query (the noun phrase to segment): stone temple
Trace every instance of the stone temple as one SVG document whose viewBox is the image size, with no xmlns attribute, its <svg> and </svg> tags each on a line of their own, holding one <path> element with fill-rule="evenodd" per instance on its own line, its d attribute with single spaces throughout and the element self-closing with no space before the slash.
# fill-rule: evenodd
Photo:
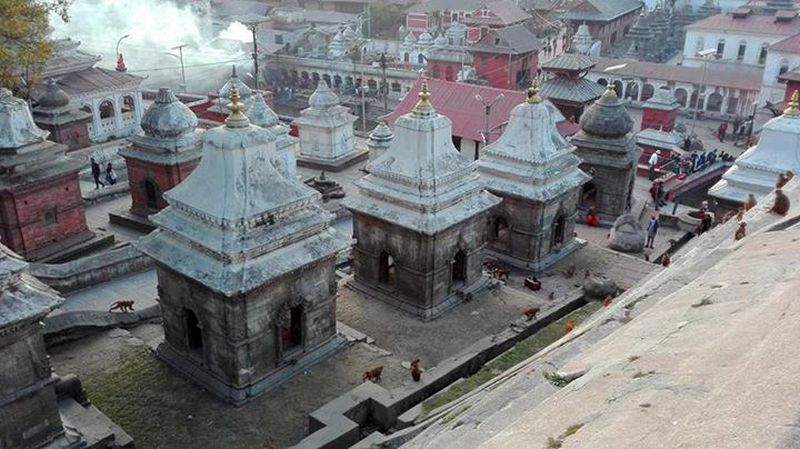
<svg viewBox="0 0 800 449">
<path fill-rule="evenodd" d="M 130 212 L 135 216 L 132 221 L 142 221 L 147 231 L 153 228 L 146 218 L 167 206 L 162 194 L 178 185 L 190 175 L 199 162 L 201 154 L 202 132 L 196 129 L 198 121 L 194 113 L 185 105 L 177 99 L 169 88 L 160 88 L 155 101 L 144 114 L 141 120 L 142 131 L 131 138 L 132 146 L 119 151 L 126 161 L 132 201 Z M 120 221 L 112 215 L 112 221 Z M 135 220 L 136 216 L 144 220 Z"/>
<path fill-rule="evenodd" d="M 538 81 L 529 89 L 527 101 L 513 108 L 504 134 L 485 149 L 478 163 L 481 176 L 486 180 L 488 190 L 504 200 L 492 215 L 488 239 L 491 253 L 503 260 L 522 268 L 540 270 L 554 263 L 579 247 L 573 236 L 580 190 L 589 177 L 578 168 L 581 161 L 573 154 L 575 147 L 558 134 L 554 118 L 539 94 Z"/>
<path fill-rule="evenodd" d="M 289 134 L 290 130 L 289 127 L 280 122 L 278 115 L 268 106 L 262 94 L 258 92 L 253 97 L 253 104 L 246 114 L 253 124 L 269 130 L 276 136 L 276 151 L 274 163 L 277 170 L 286 176 L 293 179 L 297 177 L 297 171 L 296 150 L 298 146 L 298 139 Z"/>
<path fill-rule="evenodd" d="M 9 90 L 0 88 L 0 240 L 12 250 L 30 260 L 44 260 L 69 251 L 88 242 L 95 235 L 87 228 L 83 203 L 77 175 L 83 163 L 65 156 L 66 146 L 47 140 L 49 133 L 35 126 L 29 107 L 24 100 L 13 97 Z"/>
<path fill-rule="evenodd" d="M 450 120 L 436 112 L 431 103 L 427 82 L 423 82 L 418 102 L 412 111 L 398 118 L 394 125 L 394 137 L 388 150 L 368 165 L 369 174 L 357 183 L 361 195 L 347 198 L 343 204 L 353 213 L 354 256 L 354 288 L 426 319 L 432 319 L 457 304 L 483 283 L 482 258 L 486 240 L 489 211 L 501 201 L 486 191 L 474 162 L 465 161 L 452 144 Z"/>
<path fill-rule="evenodd" d="M 293 123 L 297 126 L 300 143 L 299 163 L 312 167 L 335 171 L 341 170 L 352 163 L 362 160 L 368 156 L 368 150 L 356 148 L 353 131 L 353 124 L 358 118 L 350 113 L 347 107 L 340 105 L 340 99 L 330 88 L 324 80 L 320 80 L 315 91 L 309 98 L 309 108 L 304 109 Z"/>
<path fill-rule="evenodd" d="M 733 166 L 723 175 L 722 179 L 709 190 L 709 194 L 716 198 L 723 210 L 734 210 L 741 206 L 749 194 L 753 194 L 759 201 L 774 189 L 778 174 L 792 171 L 796 176 L 800 174 L 800 124 L 799 93 L 795 91 L 787 108 L 781 116 L 772 119 L 764 125 L 759 142 L 737 158 Z"/>
<path fill-rule="evenodd" d="M 347 246 L 329 225 L 331 216 L 321 208 L 320 195 L 296 180 L 281 175 L 274 166 L 276 138 L 271 131 L 252 124 L 242 112 L 244 107 L 234 89 L 230 115 L 223 126 L 205 131 L 202 161 L 188 179 L 164 195 L 169 206 L 150 218 L 159 228 L 136 245 L 156 261 L 165 340 L 158 348 L 158 355 L 169 364 L 226 401 L 240 405 L 316 362 L 341 344 L 336 335 L 335 302 L 336 295 L 335 256 Z"/>
<path fill-rule="evenodd" d="M 587 109 L 580 119 L 580 131 L 570 140 L 577 148 L 576 153 L 583 162 L 579 167 L 593 178 L 585 184 L 581 193 L 580 206 L 583 211 L 594 206 L 603 224 L 609 226 L 632 206 L 632 196 L 639 152 L 635 144 L 632 132 L 633 122 L 622 101 L 610 85 L 600 99 Z"/>
</svg>

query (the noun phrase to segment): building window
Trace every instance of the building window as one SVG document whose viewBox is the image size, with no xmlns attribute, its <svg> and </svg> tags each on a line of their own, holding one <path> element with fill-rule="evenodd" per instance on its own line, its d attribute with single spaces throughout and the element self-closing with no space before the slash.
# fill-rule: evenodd
<svg viewBox="0 0 800 449">
<path fill-rule="evenodd" d="M 506 244 L 510 241 L 510 232 L 508 223 L 505 218 L 501 217 L 496 217 L 494 224 L 493 234 L 495 242 Z"/>
<path fill-rule="evenodd" d="M 99 108 L 100 114 L 100 118 L 103 119 L 109 118 L 114 116 L 114 107 L 112 101 L 106 100 L 100 104 Z"/>
<path fill-rule="evenodd" d="M 299 305 L 298 306 L 292 307 L 282 323 L 281 328 L 281 336 L 282 350 L 285 353 L 302 345 L 302 325 L 303 307 Z"/>
<path fill-rule="evenodd" d="M 50 227 L 57 225 L 57 209 L 54 207 L 44 211 L 43 219 L 45 226 Z"/>
<path fill-rule="evenodd" d="M 560 215 L 554 222 L 553 228 L 552 241 L 551 247 L 559 247 L 564 242 L 565 238 L 566 222 L 564 216 Z"/>
<path fill-rule="evenodd" d="M 423 65 L 425 62 L 425 58 L 423 54 L 419 54 L 417 60 L 417 61 L 419 65 Z"/>
<path fill-rule="evenodd" d="M 122 109 L 122 113 L 134 112 L 135 108 L 135 104 L 134 100 L 132 96 L 126 96 L 123 98 Z"/>
<path fill-rule="evenodd" d="M 282 35 L 281 34 L 277 34 L 274 36 L 275 44 L 282 45 L 284 44 L 284 39 Z"/>
<path fill-rule="evenodd" d="M 494 45 L 496 46 L 500 46 L 501 42 L 500 38 L 496 37 L 494 40 Z"/>
<path fill-rule="evenodd" d="M 744 59 L 746 51 L 746 42 L 740 42 L 739 49 L 738 47 L 737 59 L 738 61 L 742 61 Z"/>
<path fill-rule="evenodd" d="M 763 44 L 762 44 L 759 56 L 758 63 L 760 65 L 764 65 L 766 61 L 768 49 L 769 44 L 765 43 Z"/>
<path fill-rule="evenodd" d="M 784 59 L 782 60 L 781 60 L 779 72 L 778 76 L 785 74 L 789 69 L 789 64 L 788 60 Z"/>
<path fill-rule="evenodd" d="M 716 54 L 717 54 L 717 57 L 722 57 L 724 53 L 725 45 L 725 40 L 721 38 L 718 42 Z"/>
</svg>

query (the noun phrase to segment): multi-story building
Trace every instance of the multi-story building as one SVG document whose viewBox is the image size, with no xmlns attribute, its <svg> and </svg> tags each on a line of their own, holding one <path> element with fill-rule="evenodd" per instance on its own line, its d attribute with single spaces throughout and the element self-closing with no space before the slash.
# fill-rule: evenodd
<svg viewBox="0 0 800 449">
<path fill-rule="evenodd" d="M 602 42 L 603 49 L 617 44 L 622 40 L 643 7 L 643 3 L 638 0 L 583 0 L 574 4 L 562 15 L 562 19 L 574 30 L 584 23 L 588 26 L 592 37 Z"/>
<path fill-rule="evenodd" d="M 477 77 L 486 81 L 492 87 L 516 90 L 529 84 L 538 67 L 538 53 L 542 46 L 542 42 L 523 25 L 515 25 L 508 27 L 491 30 L 470 48 Z"/>
</svg>

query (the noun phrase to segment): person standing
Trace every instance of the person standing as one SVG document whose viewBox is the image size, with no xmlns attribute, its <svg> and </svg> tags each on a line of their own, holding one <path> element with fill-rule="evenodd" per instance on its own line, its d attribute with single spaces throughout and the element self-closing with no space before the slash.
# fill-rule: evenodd
<svg viewBox="0 0 800 449">
<path fill-rule="evenodd" d="M 647 227 L 647 238 L 645 246 L 649 248 L 654 248 L 654 241 L 657 234 L 660 223 L 656 215 L 652 215 Z"/>
<path fill-rule="evenodd" d="M 117 177 L 117 176 L 112 166 L 111 162 L 108 162 L 106 168 L 106 181 L 107 181 L 109 185 L 113 185 L 116 183 Z"/>
<path fill-rule="evenodd" d="M 718 132 L 719 141 L 723 143 L 728 127 L 728 123 L 725 121 L 719 125 Z"/>
<path fill-rule="evenodd" d="M 99 165 L 92 156 L 90 159 L 92 175 L 95 183 L 96 190 L 100 188 L 106 186 L 100 179 L 101 169 Z"/>
</svg>

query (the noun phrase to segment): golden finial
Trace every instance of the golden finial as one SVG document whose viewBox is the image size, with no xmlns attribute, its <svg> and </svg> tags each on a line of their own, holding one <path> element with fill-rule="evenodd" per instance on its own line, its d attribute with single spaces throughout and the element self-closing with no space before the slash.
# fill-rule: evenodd
<svg viewBox="0 0 800 449">
<path fill-rule="evenodd" d="M 427 78 L 424 78 L 422 82 L 421 89 L 418 95 L 419 99 L 414 108 L 414 111 L 420 113 L 429 113 L 433 112 L 433 107 L 430 101 L 431 95 L 430 91 L 429 91 Z"/>
<path fill-rule="evenodd" d="M 231 90 L 230 98 L 231 102 L 229 106 L 231 113 L 225 120 L 225 124 L 227 127 L 234 128 L 246 127 L 250 124 L 249 120 L 243 112 L 245 108 L 241 102 L 241 98 L 237 88 L 233 87 Z"/>
<path fill-rule="evenodd" d="M 534 77 L 534 78 L 528 90 L 527 95 L 527 102 L 530 104 L 537 104 L 542 102 L 542 98 L 540 95 L 540 87 L 538 78 Z"/>
<path fill-rule="evenodd" d="M 792 95 L 788 104 L 788 107 L 784 110 L 783 115 L 795 117 L 800 116 L 800 92 L 797 90 L 795 90 Z"/>
<path fill-rule="evenodd" d="M 616 89 L 614 83 L 610 82 L 607 85 L 606 91 L 604 92 L 603 97 L 608 97 L 613 95 L 615 97 L 617 96 Z"/>
</svg>

